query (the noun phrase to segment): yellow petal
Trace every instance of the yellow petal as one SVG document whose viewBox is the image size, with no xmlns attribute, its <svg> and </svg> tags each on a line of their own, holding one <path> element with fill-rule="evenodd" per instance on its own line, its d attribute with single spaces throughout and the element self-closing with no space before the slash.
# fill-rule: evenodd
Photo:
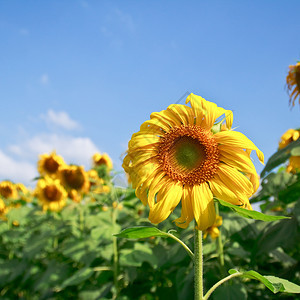
<svg viewBox="0 0 300 300">
<path fill-rule="evenodd" d="M 196 124 L 200 126 L 202 125 L 202 122 L 204 117 L 204 113 L 202 105 L 202 99 L 205 101 L 203 98 L 192 93 L 187 97 L 186 102 L 186 104 L 190 102 L 191 104 L 192 109 L 196 118 Z"/>
<path fill-rule="evenodd" d="M 239 200 L 239 199 L 236 194 L 232 191 L 223 183 L 217 173 L 210 181 L 209 184 L 213 194 L 217 199 L 223 200 L 227 202 L 231 203 L 235 205 L 240 205 L 241 203 Z"/>
<path fill-rule="evenodd" d="M 202 184 L 193 186 L 192 191 L 191 200 L 194 214 L 197 225 L 197 229 L 203 231 L 207 229 L 208 227 L 212 226 L 215 220 L 216 216 L 215 210 L 214 206 L 213 195 L 208 186 L 206 182 Z"/>
<path fill-rule="evenodd" d="M 169 106 L 168 109 L 174 112 L 178 117 L 183 125 L 194 125 L 194 119 L 195 119 L 193 111 L 190 107 L 189 107 L 185 105 L 173 104 Z"/>
<path fill-rule="evenodd" d="M 235 131 L 222 131 L 215 134 L 214 137 L 219 144 L 224 145 L 235 147 L 242 148 L 242 149 L 255 150 L 259 159 L 263 164 L 264 160 L 264 156 L 262 152 L 257 148 L 253 142 L 244 135 L 242 133 Z"/>
<path fill-rule="evenodd" d="M 175 183 L 172 181 L 167 183 L 164 190 L 160 190 L 158 198 L 161 199 L 157 203 L 150 208 L 149 219 L 152 223 L 157 224 L 165 220 L 175 208 L 177 206 L 181 199 L 183 191 L 182 185 L 179 183 Z"/>
<path fill-rule="evenodd" d="M 234 193 L 240 198 L 240 200 L 247 198 L 248 199 L 254 192 L 253 186 L 252 185 L 245 175 L 241 174 L 240 172 L 233 168 L 222 163 L 220 163 L 218 173 L 218 175 L 225 186 L 226 186 Z"/>
<path fill-rule="evenodd" d="M 192 191 L 191 187 L 186 187 L 186 185 L 183 189 L 182 201 L 181 202 L 182 206 L 181 213 L 181 217 L 176 219 L 174 221 L 178 227 L 185 228 L 187 228 L 189 224 L 194 218 L 193 209 L 191 199 L 191 191 Z"/>
</svg>

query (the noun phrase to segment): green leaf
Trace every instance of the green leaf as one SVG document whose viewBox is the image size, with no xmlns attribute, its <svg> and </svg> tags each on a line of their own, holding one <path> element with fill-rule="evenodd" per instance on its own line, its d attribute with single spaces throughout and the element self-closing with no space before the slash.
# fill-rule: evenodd
<svg viewBox="0 0 300 300">
<path fill-rule="evenodd" d="M 300 143 L 300 139 L 299 139 L 295 141 L 294 141 L 284 148 L 280 150 L 279 150 L 270 157 L 266 165 L 262 171 L 261 173 L 261 177 L 263 177 L 269 172 L 276 167 L 283 163 L 292 155 L 296 155 L 294 153 L 298 153 L 299 149 Z M 298 150 L 294 150 L 294 149 L 298 149 Z M 294 151 L 293 153 L 291 152 Z"/>
<path fill-rule="evenodd" d="M 126 238 L 130 239 L 134 239 L 147 238 L 156 236 L 165 237 L 169 237 L 169 235 L 161 231 L 155 227 L 150 227 L 142 226 L 140 227 L 133 227 L 125 229 L 118 234 L 115 234 L 116 237 Z"/>
<path fill-rule="evenodd" d="M 288 217 L 282 216 L 266 215 L 260 212 L 259 212 L 252 210 L 248 210 L 235 205 L 229 203 L 219 199 L 216 200 L 222 205 L 230 208 L 237 213 L 243 217 L 257 220 L 266 221 L 274 221 L 282 219 L 291 219 Z"/>
<path fill-rule="evenodd" d="M 63 282 L 61 287 L 62 289 L 68 286 L 75 285 L 79 284 L 84 281 L 91 277 L 93 275 L 94 271 L 92 268 L 83 268 L 78 271 L 72 276 L 69 278 L 68 278 Z"/>
<path fill-rule="evenodd" d="M 261 282 L 274 293 L 280 292 L 293 293 L 300 293 L 300 286 L 288 281 L 288 280 L 273 276 L 264 276 L 255 271 L 251 270 L 246 272 L 240 273 L 241 275 L 239 276 L 246 278 L 253 279 L 257 280 Z M 237 270 L 231 269 L 228 271 L 230 275 L 231 274 L 239 273 Z"/>
</svg>

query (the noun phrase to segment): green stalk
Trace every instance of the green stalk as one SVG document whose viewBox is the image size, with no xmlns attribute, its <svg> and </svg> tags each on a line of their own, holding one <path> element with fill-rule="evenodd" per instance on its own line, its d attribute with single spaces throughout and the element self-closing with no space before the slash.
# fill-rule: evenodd
<svg viewBox="0 0 300 300">
<path fill-rule="evenodd" d="M 194 252 L 194 282 L 195 296 L 194 300 L 203 300 L 203 257 L 202 236 L 202 231 L 199 230 L 195 228 L 195 234 L 194 243 L 195 247 Z"/>
<path fill-rule="evenodd" d="M 117 237 L 113 236 L 113 266 L 114 280 L 115 292 L 114 299 L 116 299 L 117 298 L 119 293 L 118 278 L 118 250 L 117 241 Z M 116 223 L 116 218 L 117 210 L 113 208 L 112 209 L 112 222 L 113 228 L 115 227 Z"/>
</svg>

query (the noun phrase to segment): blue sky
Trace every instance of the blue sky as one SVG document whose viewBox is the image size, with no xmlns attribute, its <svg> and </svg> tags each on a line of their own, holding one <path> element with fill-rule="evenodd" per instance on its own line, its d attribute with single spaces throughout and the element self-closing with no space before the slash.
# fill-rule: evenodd
<svg viewBox="0 0 300 300">
<path fill-rule="evenodd" d="M 176 102 L 187 92 L 192 92 L 234 112 L 234 127 L 248 136 L 264 152 L 267 159 L 276 150 L 279 138 L 287 129 L 299 127 L 299 105 L 292 110 L 288 106 L 288 97 L 285 87 L 285 79 L 289 65 L 300 59 L 300 38 L 299 1 L 57 1 L 17 1 L 0 1 L 0 96 L 1 106 L 0 129 L 1 136 L 0 151 L 0 180 L 7 178 L 29 184 L 31 178 L 37 175 L 36 166 L 39 154 L 56 149 L 68 163 L 84 164 L 88 169 L 92 155 L 95 151 L 106 152 L 112 157 L 116 170 L 121 171 L 121 154 L 125 151 L 130 137 L 150 115 L 154 111 L 159 111 Z M 262 167 L 256 162 L 257 170 L 261 171 Z"/>
</svg>

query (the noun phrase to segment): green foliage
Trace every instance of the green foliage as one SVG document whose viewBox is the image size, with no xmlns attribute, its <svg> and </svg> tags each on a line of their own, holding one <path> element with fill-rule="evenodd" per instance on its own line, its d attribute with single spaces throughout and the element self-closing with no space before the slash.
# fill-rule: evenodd
<svg viewBox="0 0 300 300">
<path fill-rule="evenodd" d="M 193 263 L 185 249 L 175 241 L 177 237 L 186 243 L 189 248 L 193 250 L 193 223 L 186 229 L 176 228 L 176 236 L 169 233 L 175 227 L 172 221 L 180 216 L 180 207 L 175 209 L 168 219 L 156 227 L 150 225 L 148 221 L 148 211 L 135 196 L 135 192 L 132 188 L 120 189 L 109 183 L 112 191 L 106 195 L 86 194 L 81 204 L 70 202 L 60 213 L 42 212 L 34 198 L 32 203 L 18 202 L 21 207 L 11 209 L 6 215 L 6 219 L 0 220 L 0 299 L 22 299 L 26 300 L 61 299 L 127 299 L 147 300 L 168 299 L 193 299 Z M 284 164 L 290 155 L 299 152 L 299 145 L 294 143 L 283 151 L 276 152 L 267 163 L 263 173 L 261 188 L 250 202 L 260 206 L 262 212 L 249 211 L 219 200 L 223 223 L 220 228 L 224 254 L 224 264 L 220 263 L 220 251 L 218 241 L 208 236 L 204 241 L 204 283 L 206 291 L 218 281 L 225 277 L 227 269 L 253 270 L 240 272 L 244 275 L 231 280 L 216 289 L 210 298 L 215 300 L 228 299 L 297 299 L 298 288 L 288 281 L 299 284 L 300 280 L 299 266 L 300 256 L 300 174 L 287 173 Z"/>
</svg>

